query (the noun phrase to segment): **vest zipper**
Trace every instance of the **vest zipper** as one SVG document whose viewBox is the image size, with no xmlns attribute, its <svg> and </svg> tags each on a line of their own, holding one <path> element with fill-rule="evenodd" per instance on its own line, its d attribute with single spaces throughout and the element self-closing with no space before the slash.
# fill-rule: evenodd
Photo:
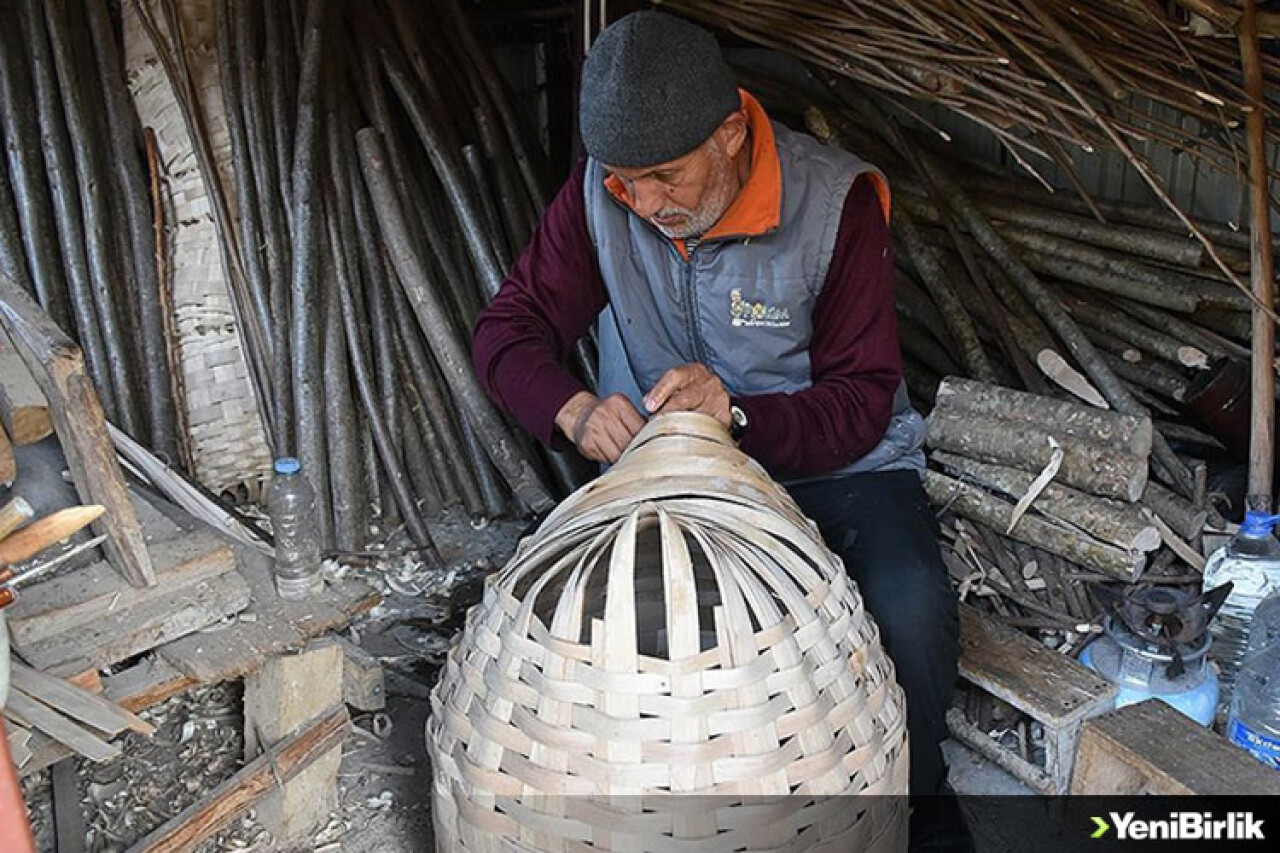
<svg viewBox="0 0 1280 853">
<path fill-rule="evenodd" d="M 700 363 L 707 364 L 707 348 L 699 330 L 698 313 L 698 305 L 694 291 L 694 259 L 700 246 L 696 246 L 689 252 L 684 279 L 684 291 L 686 304 L 688 308 L 686 314 L 686 329 L 690 339 L 696 360 Z"/>
</svg>

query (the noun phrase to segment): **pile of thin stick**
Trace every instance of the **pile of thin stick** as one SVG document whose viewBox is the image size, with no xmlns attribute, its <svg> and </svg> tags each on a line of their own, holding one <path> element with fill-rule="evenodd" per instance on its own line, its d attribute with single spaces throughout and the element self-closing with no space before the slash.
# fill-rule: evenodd
<svg viewBox="0 0 1280 853">
<path fill-rule="evenodd" d="M 471 325 L 531 233 L 547 197 L 541 151 L 523 135 L 505 86 L 455 1 L 425 9 L 402 0 L 290 3 L 219 0 L 214 5 L 221 84 L 235 168 L 233 193 L 220 189 L 208 166 L 248 357 L 276 455 L 298 455 L 317 493 L 324 540 L 344 551 L 365 545 L 371 503 L 389 524 L 402 523 L 417 548 L 432 551 L 423 511 L 459 502 L 475 518 L 549 507 L 551 482 L 568 489 L 576 480 L 562 458 L 544 458 L 491 406 L 471 370 L 468 348 Z M 146 2 L 137 7 L 181 98 L 193 99 L 174 2 L 159 0 L 160 20 Z"/>
<path fill-rule="evenodd" d="M 856 0 L 852 2 L 740 0 L 731 4 L 702 0 L 663 0 L 675 11 L 753 41 L 785 52 L 869 86 L 913 98 L 942 103 L 986 126 L 1014 151 L 1058 160 L 1055 143 L 1109 147 L 1119 138 L 1130 144 L 1151 139 L 1188 152 L 1214 167 L 1235 170 L 1242 156 L 1234 136 L 1250 107 L 1239 72 L 1240 54 L 1233 41 L 1186 37 L 1184 27 L 1157 4 L 1131 0 L 979 0 L 970 3 L 947 0 Z M 1131 94 L 1177 110 L 1195 123 L 1161 120 L 1126 103 Z M 1263 69 L 1274 93 L 1280 80 L 1280 60 L 1267 56 Z M 1280 142 L 1280 130 L 1272 128 L 1269 139 Z"/>
<path fill-rule="evenodd" d="M 1151 141 L 1190 155 L 1209 166 L 1244 176 L 1250 156 L 1244 143 L 1245 117 L 1254 109 L 1241 72 L 1241 52 L 1257 54 L 1256 31 L 1241 34 L 1241 42 L 1183 37 L 1178 23 L 1156 4 L 1139 0 L 915 0 L 831 2 L 827 0 L 797 0 L 783 4 L 760 0 L 722 3 L 711 0 L 665 0 L 673 10 L 761 45 L 778 49 L 849 80 L 889 93 L 940 103 L 989 129 L 1024 167 L 1038 176 L 1028 154 L 1073 173 L 1062 144 L 1115 149 L 1124 156 L 1163 203 L 1182 215 L 1136 146 Z M 1262 96 L 1267 113 L 1275 110 L 1280 60 L 1266 55 L 1256 57 L 1272 94 Z M 1161 118 L 1146 102 L 1176 111 L 1175 119 Z M 1280 140 L 1280 131 L 1273 127 L 1259 131 L 1272 145 Z M 1274 178 L 1277 173 L 1260 162 L 1256 166 Z M 1270 206 L 1280 210 L 1280 200 L 1270 197 Z"/>
<path fill-rule="evenodd" d="M 0 122 L 7 161 L 0 165 L 0 273 L 34 295 L 46 312 L 79 343 L 107 416 L 134 437 L 180 465 L 180 425 L 174 401 L 170 341 L 163 321 L 168 297 L 161 287 L 153 199 L 155 163 L 144 155 L 144 140 L 124 79 L 120 39 L 108 0 L 24 0 L 0 5 Z"/>
</svg>

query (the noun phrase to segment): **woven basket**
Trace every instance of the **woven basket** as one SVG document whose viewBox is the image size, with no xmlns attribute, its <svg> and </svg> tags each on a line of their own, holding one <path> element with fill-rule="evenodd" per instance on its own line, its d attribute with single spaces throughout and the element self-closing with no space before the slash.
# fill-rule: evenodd
<svg viewBox="0 0 1280 853">
<path fill-rule="evenodd" d="M 255 498 L 272 464 L 240 342 L 207 191 L 176 98 L 132 3 L 122 4 L 128 81 L 142 125 L 154 128 L 164 170 L 166 193 L 173 206 L 167 218 L 175 321 L 195 473 L 201 483 L 216 493 L 230 492 L 238 498 Z M 230 143 L 226 128 L 213 39 L 212 0 L 185 0 L 178 4 L 189 46 L 189 58 L 208 126 L 221 179 L 235 210 Z"/>
<path fill-rule="evenodd" d="M 816 528 L 759 466 L 733 447 L 725 430 L 710 417 L 684 414 L 659 417 L 646 426 L 613 470 L 566 499 L 500 572 L 489 578 L 482 602 L 471 610 L 435 691 L 426 735 L 434 767 L 434 814 L 437 850 L 904 850 L 904 796 L 851 800 L 841 795 L 903 795 L 908 788 L 904 699 L 871 619 L 839 560 L 823 546 Z"/>
</svg>

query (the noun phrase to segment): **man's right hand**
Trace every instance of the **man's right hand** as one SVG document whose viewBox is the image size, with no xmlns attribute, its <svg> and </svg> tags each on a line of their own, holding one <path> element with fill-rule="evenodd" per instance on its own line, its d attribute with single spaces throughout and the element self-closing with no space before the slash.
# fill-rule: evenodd
<svg viewBox="0 0 1280 853">
<path fill-rule="evenodd" d="M 587 391 L 579 391 L 557 413 L 555 421 L 561 432 L 572 441 L 582 455 L 589 460 L 609 464 L 615 463 L 632 439 L 646 423 L 645 419 L 624 394 L 614 394 L 602 400 Z"/>
</svg>

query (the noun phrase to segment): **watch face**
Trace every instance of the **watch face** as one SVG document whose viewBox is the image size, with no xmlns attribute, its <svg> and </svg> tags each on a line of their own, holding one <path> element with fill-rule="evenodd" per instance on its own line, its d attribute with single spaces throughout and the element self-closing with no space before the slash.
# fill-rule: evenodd
<svg viewBox="0 0 1280 853">
<path fill-rule="evenodd" d="M 737 406 L 733 406 L 730 410 L 731 418 L 733 425 L 739 430 L 744 429 L 747 425 L 747 417 L 745 412 Z"/>
</svg>

